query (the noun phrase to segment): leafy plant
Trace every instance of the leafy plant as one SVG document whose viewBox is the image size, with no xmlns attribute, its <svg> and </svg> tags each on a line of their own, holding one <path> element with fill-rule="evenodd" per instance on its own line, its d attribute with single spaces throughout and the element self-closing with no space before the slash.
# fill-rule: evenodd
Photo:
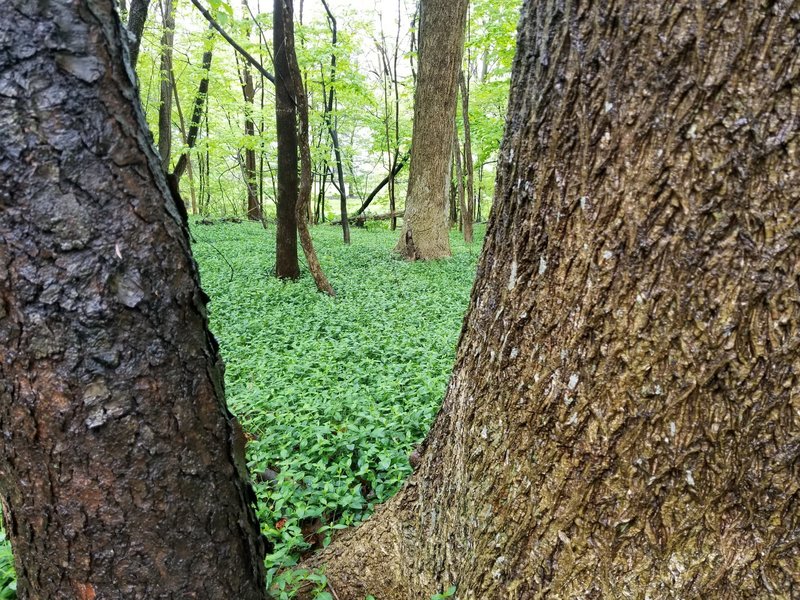
<svg viewBox="0 0 800 600">
<path fill-rule="evenodd" d="M 262 529 L 274 546 L 266 561 L 273 582 L 282 569 L 293 567 L 309 549 L 327 545 L 337 530 L 359 522 L 369 515 L 374 505 L 392 496 L 412 470 L 407 457 L 426 434 L 442 400 L 474 274 L 479 245 L 466 246 L 455 231 L 452 237 L 453 259 L 429 263 L 397 261 L 391 251 L 398 233 L 379 228 L 354 230 L 352 247 L 342 246 L 338 227 L 320 226 L 313 231 L 320 259 L 338 293 L 335 299 L 317 293 L 309 275 L 296 283 L 283 283 L 269 274 L 274 262 L 274 239 L 256 223 L 194 225 L 195 247 L 205 290 L 212 299 L 210 309 L 211 326 L 219 340 L 225 364 L 228 403 L 254 438 L 248 445 L 249 466 L 255 474 L 269 470 L 277 473 L 273 480 L 256 483 Z"/>
</svg>

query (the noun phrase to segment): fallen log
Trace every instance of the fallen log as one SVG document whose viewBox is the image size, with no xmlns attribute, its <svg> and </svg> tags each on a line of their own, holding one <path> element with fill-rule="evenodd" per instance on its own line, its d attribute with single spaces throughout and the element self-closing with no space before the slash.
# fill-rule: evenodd
<svg viewBox="0 0 800 600">
<path fill-rule="evenodd" d="M 364 213 L 357 215 L 348 218 L 348 222 L 357 226 L 363 227 L 366 221 L 377 221 L 388 220 L 394 217 L 401 218 L 404 216 L 404 211 L 396 211 L 387 213 L 373 215 Z M 341 225 L 341 220 L 339 220 L 330 222 L 331 225 Z"/>
</svg>

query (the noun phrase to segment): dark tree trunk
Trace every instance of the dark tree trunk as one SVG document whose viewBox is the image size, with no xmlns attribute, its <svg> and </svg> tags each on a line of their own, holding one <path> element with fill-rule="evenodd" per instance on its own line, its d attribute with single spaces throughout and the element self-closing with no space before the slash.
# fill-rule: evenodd
<svg viewBox="0 0 800 600">
<path fill-rule="evenodd" d="M 524 4 L 506 134 L 500 156 L 497 191 L 477 277 L 444 404 L 422 449 L 418 469 L 401 492 L 360 528 L 330 545 L 319 559 L 340 600 L 362 600 L 367 593 L 383 600 L 421 599 L 455 584 L 457 600 L 604 598 L 797 598 L 800 591 L 798 441 L 800 437 L 800 191 L 798 97 L 800 62 L 798 4 L 724 3 L 563 2 L 527 0 Z"/>
<path fill-rule="evenodd" d="M 187 144 L 187 137 L 188 133 L 180 102 L 180 96 L 177 92 L 177 87 L 175 82 L 174 71 L 171 74 L 171 83 L 176 92 L 174 96 L 176 109 L 179 119 L 179 127 L 183 144 Z M 197 210 L 195 193 L 191 165 L 189 161 L 186 168 L 189 178 L 189 184 L 191 199 L 191 214 L 196 214 Z M 175 190 L 179 193 L 180 187 L 179 181 L 174 174 L 168 175 L 168 180 L 173 185 Z"/>
<path fill-rule="evenodd" d="M 453 147 L 453 152 L 456 174 L 456 191 L 459 203 L 460 215 L 459 228 L 462 232 L 466 243 L 472 243 L 472 223 L 467 208 L 465 197 L 465 190 L 464 175 L 461 157 L 461 151 L 457 129 L 454 128 Z"/>
<path fill-rule="evenodd" d="M 298 262 L 296 206 L 299 191 L 298 168 L 298 145 L 296 125 L 296 102 L 286 50 L 283 11 L 283 0 L 274 0 L 273 32 L 276 109 L 276 129 L 278 145 L 277 192 L 276 276 L 285 279 L 297 279 L 300 275 Z"/>
<path fill-rule="evenodd" d="M 340 198 L 340 214 L 343 233 L 343 240 L 345 244 L 350 244 L 350 232 L 347 212 L 347 197 L 344 179 L 344 173 L 336 119 L 333 114 L 336 104 L 336 54 L 331 53 L 330 69 L 329 94 L 325 109 L 324 117 L 328 127 L 334 153 Z M 336 47 L 338 40 L 338 32 L 336 19 L 330 10 L 326 0 L 322 1 L 327 17 L 332 37 L 332 47 Z"/>
<path fill-rule="evenodd" d="M 248 219 L 256 221 L 262 220 L 258 197 L 258 187 L 256 157 L 256 153 L 253 143 L 255 139 L 255 124 L 253 117 L 255 98 L 255 88 L 251 72 L 246 63 L 242 64 L 241 81 L 243 96 L 245 104 L 244 119 L 244 132 L 247 139 L 247 143 L 244 149 L 244 174 L 247 197 L 247 215 Z"/>
<path fill-rule="evenodd" d="M 423 0 L 420 5 L 419 68 L 414 103 L 414 118 L 409 179 L 403 228 L 395 250 L 410 260 L 426 260 L 442 258 L 450 255 L 447 215 L 451 155 L 457 95 L 458 77 L 460 73 L 468 0 Z"/>
<path fill-rule="evenodd" d="M 173 88 L 171 76 L 175 22 L 174 17 L 176 0 L 161 0 L 163 31 L 161 41 L 160 84 L 160 101 L 158 125 L 158 149 L 164 171 L 169 172 L 171 148 L 172 118 L 172 102 Z"/>
<path fill-rule="evenodd" d="M 331 296 L 335 296 L 335 292 L 325 275 L 317 256 L 309 229 L 307 211 L 310 204 L 312 181 L 312 165 L 309 138 L 309 121 L 307 96 L 303 88 L 301 71 L 298 64 L 295 47 L 294 36 L 293 8 L 291 0 L 283 0 L 283 21 L 286 52 L 293 86 L 296 92 L 298 119 L 298 137 L 301 162 L 301 171 L 299 195 L 296 210 L 296 217 L 301 245 L 309 268 L 318 290 Z"/>
<path fill-rule="evenodd" d="M 473 228 L 475 208 L 474 201 L 474 167 L 471 146 L 471 133 L 469 115 L 469 88 L 468 83 L 462 70 L 459 79 L 459 83 L 462 101 L 462 118 L 464 130 L 464 169 L 466 177 L 466 201 L 462 205 L 462 214 L 464 238 L 466 242 L 471 244 L 473 241 Z"/>
<path fill-rule="evenodd" d="M 187 149 L 180 155 L 173 171 L 173 176 L 178 183 L 185 169 L 190 168 L 189 152 L 195 145 L 197 141 L 206 104 L 208 92 L 210 72 L 213 55 L 213 47 L 209 47 L 202 55 L 202 73 L 197 92 L 193 104 L 191 119 L 186 137 L 186 145 Z M 209 31 L 209 42 L 213 41 L 213 32 Z"/>
<path fill-rule="evenodd" d="M 128 40 L 128 47 L 131 65 L 135 69 L 137 63 L 141 42 L 143 32 L 147 17 L 150 0 L 131 0 L 130 9 L 128 16 L 127 28 L 129 33 Z"/>
<path fill-rule="evenodd" d="M 0 348 L 0 480 L 6 530 L 14 548 L 20 599 L 266 598 L 263 560 L 265 552 L 243 463 L 233 455 L 233 422 L 224 402 L 222 367 L 215 341 L 207 329 L 205 301 L 190 250 L 181 201 L 170 194 L 123 57 L 122 27 L 110 0 L 54 1 L 46 3 L 11 0 L 0 3 L 0 69 L 4 101 L 0 106 Z"/>
</svg>

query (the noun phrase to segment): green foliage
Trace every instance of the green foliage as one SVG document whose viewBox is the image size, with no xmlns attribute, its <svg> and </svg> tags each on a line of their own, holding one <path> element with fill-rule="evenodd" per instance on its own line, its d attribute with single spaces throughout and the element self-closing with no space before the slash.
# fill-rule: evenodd
<svg viewBox="0 0 800 600">
<path fill-rule="evenodd" d="M 450 585 L 445 592 L 437 594 L 431 596 L 431 600 L 444 600 L 451 597 L 455 594 L 456 589 L 456 585 Z"/>
<path fill-rule="evenodd" d="M 314 229 L 319 257 L 338 295 L 333 299 L 317 293 L 308 274 L 298 283 L 279 282 L 269 272 L 274 262 L 274 238 L 258 225 L 245 223 L 194 227 L 194 250 L 201 267 L 203 286 L 212 299 L 209 312 L 226 364 L 227 399 L 232 410 L 256 438 L 248 446 L 249 465 L 254 474 L 269 468 L 279 472 L 275 482 L 256 484 L 262 529 L 275 546 L 267 560 L 271 583 L 281 582 L 280 570 L 295 565 L 312 540 L 325 545 L 336 530 L 364 520 L 374 505 L 392 496 L 411 471 L 407 456 L 426 433 L 442 399 L 472 282 L 479 245 L 465 246 L 455 231 L 452 237 L 453 259 L 430 263 L 397 260 L 390 252 L 398 233 L 380 229 L 354 230 L 352 247 L 341 245 L 339 227 L 321 226 Z"/>
<path fill-rule="evenodd" d="M 13 600 L 17 598 L 16 591 L 16 579 L 14 565 L 10 542 L 8 540 L 4 531 L 0 531 L 0 600 Z"/>
</svg>

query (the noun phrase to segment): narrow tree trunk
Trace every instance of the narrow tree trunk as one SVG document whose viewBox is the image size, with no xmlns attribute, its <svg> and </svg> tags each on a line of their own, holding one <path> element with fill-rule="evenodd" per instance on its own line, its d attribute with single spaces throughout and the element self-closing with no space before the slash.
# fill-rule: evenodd
<svg viewBox="0 0 800 600">
<path fill-rule="evenodd" d="M 252 74 L 246 63 L 243 63 L 241 71 L 241 84 L 245 106 L 244 115 L 244 132 L 247 140 L 244 150 L 244 173 L 247 197 L 247 216 L 249 220 L 260 221 L 262 217 L 259 205 L 256 159 L 256 152 L 253 144 L 255 137 L 255 124 L 253 118 L 255 99 L 255 89 Z"/>
<path fill-rule="evenodd" d="M 173 89 L 171 77 L 175 22 L 174 17 L 176 0 L 161 0 L 163 32 L 161 40 L 160 85 L 160 100 L 158 126 L 159 135 L 158 140 L 158 146 L 162 167 L 165 172 L 169 172 L 171 148 L 172 118 L 172 101 Z"/>
<path fill-rule="evenodd" d="M 459 80 L 462 102 L 462 118 L 464 130 L 464 168 L 466 176 L 466 203 L 462 204 L 462 214 L 464 239 L 470 245 L 473 241 L 473 227 L 475 210 L 474 197 L 474 167 L 471 146 L 471 135 L 469 115 L 469 90 L 466 78 L 462 70 Z"/>
<path fill-rule="evenodd" d="M 299 191 L 298 170 L 298 147 L 296 123 L 296 95 L 292 85 L 292 81 L 286 49 L 283 13 L 284 9 L 283 0 L 274 0 L 273 31 L 276 109 L 276 129 L 278 145 L 277 188 L 276 277 L 286 279 L 296 279 L 300 276 L 297 248 L 297 229 L 296 206 Z"/>
<path fill-rule="evenodd" d="M 468 0 L 424 0 L 420 5 L 419 68 L 414 104 L 414 119 L 410 171 L 403 228 L 395 250 L 409 260 L 442 258 L 450 255 L 447 218 L 448 188 L 450 181 L 450 160 L 455 116 L 458 75 L 460 71 Z"/>
<path fill-rule="evenodd" d="M 303 88 L 301 72 L 297 60 L 294 39 L 293 9 L 291 0 L 283 0 L 283 22 L 285 37 L 285 46 L 293 88 L 297 99 L 298 125 L 298 134 L 301 163 L 301 171 L 299 195 L 296 210 L 296 216 L 300 240 L 308 266 L 318 290 L 331 296 L 335 296 L 335 292 L 325 275 L 316 253 L 308 226 L 307 209 L 310 203 L 312 180 L 311 156 L 308 132 L 309 127 L 308 106 L 307 97 Z"/>
<path fill-rule="evenodd" d="M 482 195 L 483 187 L 482 183 L 483 179 L 484 162 L 479 166 L 478 189 L 477 201 L 476 214 L 476 222 L 482 222 Z"/>
<path fill-rule="evenodd" d="M 402 491 L 360 528 L 335 541 L 318 559 L 340 600 L 362 600 L 367 593 L 383 600 L 421 599 L 456 584 L 458 600 L 558 598 L 795 598 L 800 587 L 797 536 L 800 526 L 800 499 L 797 464 L 800 352 L 800 185 L 797 90 L 800 83 L 799 6 L 738 3 L 555 2 L 525 1 L 506 132 L 498 166 L 498 187 L 477 278 L 444 404 L 422 449 L 419 467 Z"/>
<path fill-rule="evenodd" d="M 172 174 L 176 181 L 179 182 L 184 171 L 190 167 L 189 152 L 195 145 L 198 138 L 204 111 L 206 107 L 209 83 L 210 73 L 213 55 L 213 46 L 210 45 L 204 52 L 201 59 L 202 69 L 202 73 L 198 88 L 193 104 L 191 119 L 185 141 L 186 148 L 179 157 Z M 213 43 L 213 32 L 209 30 L 209 44 Z"/>
<path fill-rule="evenodd" d="M 11 0 L 0 3 L 0 72 L 7 76 L 0 116 L 0 381 L 0 477 L 5 529 L 14 551 L 19 599 L 72 599 L 219 598 L 266 599 L 263 545 L 243 462 L 234 453 L 234 425 L 225 405 L 221 361 L 207 325 L 205 301 L 191 254 L 181 201 L 170 194 L 123 56 L 123 32 L 111 0 L 53 1 L 46 3 Z"/>
<path fill-rule="evenodd" d="M 326 105 L 324 117 L 327 123 L 333 147 L 339 185 L 338 189 L 340 194 L 340 214 L 343 232 L 343 240 L 345 244 L 350 244 L 350 232 L 347 214 L 347 198 L 344 180 L 344 173 L 336 119 L 333 114 L 336 104 L 335 84 L 336 74 L 336 56 L 333 52 L 331 56 L 330 67 L 329 97 Z M 322 1 L 327 17 L 332 37 L 332 47 L 336 47 L 338 40 L 337 22 L 326 1 Z"/>
<path fill-rule="evenodd" d="M 177 86 L 175 81 L 174 70 L 170 74 L 172 86 L 176 93 L 174 95 L 176 109 L 179 119 L 179 127 L 183 144 L 187 144 L 187 137 L 188 133 L 180 102 L 180 97 L 177 91 Z M 188 167 L 187 171 L 189 176 L 192 215 L 196 214 L 196 201 L 194 188 L 192 178 L 191 163 L 188 163 Z M 173 173 L 168 179 L 174 187 L 175 191 L 179 194 L 180 190 L 179 180 L 175 178 Z"/>
<path fill-rule="evenodd" d="M 461 158 L 461 151 L 457 129 L 454 128 L 453 147 L 453 153 L 456 170 L 456 183 L 460 212 L 460 227 L 466 243 L 472 243 L 472 224 L 467 207 L 465 197 L 465 191 L 464 176 Z"/>
<path fill-rule="evenodd" d="M 128 40 L 128 48 L 131 66 L 135 69 L 138 60 L 138 56 L 143 32 L 147 17 L 150 0 L 131 0 L 130 9 L 128 16 L 127 28 L 129 33 Z"/>
</svg>

